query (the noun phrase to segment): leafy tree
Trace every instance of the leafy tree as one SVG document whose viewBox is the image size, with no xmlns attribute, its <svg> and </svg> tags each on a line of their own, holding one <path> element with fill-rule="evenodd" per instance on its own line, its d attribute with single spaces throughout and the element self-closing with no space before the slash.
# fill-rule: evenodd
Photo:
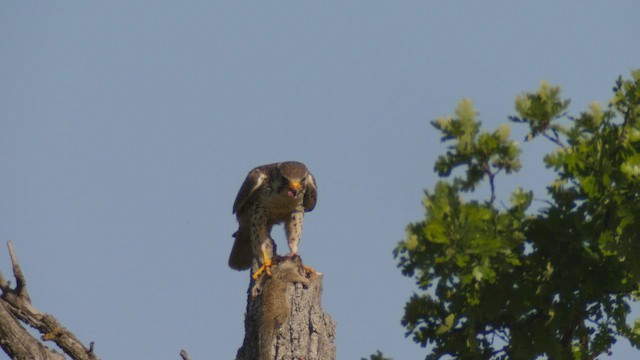
<svg viewBox="0 0 640 360">
<path fill-rule="evenodd" d="M 613 89 L 614 96 L 606 109 L 595 103 L 575 118 L 566 114 L 569 102 L 561 97 L 560 88 L 543 82 L 537 91 L 517 96 L 515 103 L 516 115 L 510 117 L 511 122 L 529 125 L 526 142 L 541 138 L 552 142 L 554 149 L 543 158 L 545 164 L 555 175 L 542 206 L 536 212 L 531 208 L 533 192 L 521 188 L 512 192 L 509 204 L 496 201 L 495 177 L 502 173 L 508 174 L 521 169 L 519 144 L 509 138 L 509 126 L 504 125 L 492 132 L 483 132 L 472 103 L 467 99 L 460 102 L 453 117 L 438 118 L 431 124 L 442 133 L 442 141 L 449 144 L 446 154 L 436 159 L 435 170 L 442 179 L 424 197 L 425 220 L 407 225 L 407 237 L 397 245 L 394 253 L 403 274 L 416 280 L 419 291 L 407 302 L 402 323 L 416 342 L 434 349 L 427 359 L 437 359 L 447 354 L 456 358 L 489 359 L 534 359 L 541 356 L 552 359 L 594 359 L 600 354 L 609 352 L 617 337 L 625 338 L 636 348 L 640 347 L 640 318 L 631 326 L 627 322 L 631 304 L 640 300 L 640 70 L 635 70 L 629 79 L 618 78 Z M 466 200 L 465 192 L 473 192 L 485 180 L 491 186 L 488 200 Z"/>
</svg>

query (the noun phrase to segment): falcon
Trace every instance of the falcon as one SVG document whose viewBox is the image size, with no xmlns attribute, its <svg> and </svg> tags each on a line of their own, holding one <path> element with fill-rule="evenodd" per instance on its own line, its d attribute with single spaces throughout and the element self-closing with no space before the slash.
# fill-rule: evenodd
<svg viewBox="0 0 640 360">
<path fill-rule="evenodd" d="M 265 270 L 269 275 L 272 260 L 276 253 L 276 246 L 271 236 L 271 230 L 274 224 L 284 223 L 285 232 L 290 252 L 287 256 L 298 256 L 298 246 L 302 232 L 304 213 L 311 211 L 315 208 L 317 197 L 317 186 L 314 178 L 305 165 L 299 162 L 288 161 L 259 166 L 251 170 L 244 181 L 236 197 L 233 207 L 233 212 L 236 216 L 239 224 L 238 230 L 232 235 L 235 239 L 229 259 L 229 266 L 236 270 L 244 270 L 253 267 L 253 279 L 256 280 Z"/>
</svg>

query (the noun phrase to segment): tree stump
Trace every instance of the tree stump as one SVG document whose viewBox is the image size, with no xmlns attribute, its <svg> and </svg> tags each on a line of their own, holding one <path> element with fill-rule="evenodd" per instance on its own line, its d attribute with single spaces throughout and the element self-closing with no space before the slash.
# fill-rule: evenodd
<svg viewBox="0 0 640 360">
<path fill-rule="evenodd" d="M 327 314 L 323 312 L 321 305 L 323 275 L 313 272 L 305 274 L 299 257 L 277 259 L 271 270 L 272 274 L 257 281 L 262 290 L 254 297 L 256 283 L 252 280 L 249 287 L 245 323 L 245 335 L 243 343 L 236 354 L 236 360 L 336 360 L 334 342 L 336 327 L 335 321 Z"/>
</svg>

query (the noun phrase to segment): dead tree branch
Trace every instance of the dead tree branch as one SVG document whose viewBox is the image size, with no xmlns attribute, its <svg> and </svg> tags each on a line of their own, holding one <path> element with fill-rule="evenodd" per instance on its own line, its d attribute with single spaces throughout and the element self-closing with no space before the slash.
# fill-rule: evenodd
<svg viewBox="0 0 640 360">
<path fill-rule="evenodd" d="M 184 360 L 190 360 L 190 358 L 188 354 L 185 350 L 181 350 L 180 353 L 181 358 Z"/>
<path fill-rule="evenodd" d="M 13 288 L 0 271 L 0 346 L 12 359 L 64 359 L 64 355 L 45 346 L 42 341 L 52 341 L 73 360 L 99 360 L 93 351 L 93 342 L 88 348 L 70 331 L 62 326 L 54 316 L 41 312 L 32 305 L 26 286 L 26 279 L 19 264 L 12 242 L 8 242 L 8 248 L 11 259 L 13 272 L 17 285 Z M 23 323 L 37 330 L 42 336 L 38 339 L 29 334 L 24 328 Z"/>
</svg>

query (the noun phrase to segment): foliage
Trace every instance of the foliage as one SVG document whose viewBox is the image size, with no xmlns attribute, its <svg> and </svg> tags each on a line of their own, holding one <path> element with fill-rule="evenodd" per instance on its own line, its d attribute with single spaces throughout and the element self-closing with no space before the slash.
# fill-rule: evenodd
<svg viewBox="0 0 640 360">
<path fill-rule="evenodd" d="M 459 358 L 488 359 L 534 359 L 541 356 L 553 359 L 594 359 L 600 354 L 609 352 L 617 337 L 626 338 L 636 348 L 640 347 L 640 318 L 632 326 L 626 323 L 632 303 L 640 300 L 640 73 L 638 69 L 628 80 L 618 79 L 613 89 L 614 95 L 607 109 L 595 103 L 577 117 L 566 116 L 569 101 L 561 98 L 560 89 L 543 82 L 537 92 L 516 97 L 516 114 L 510 121 L 529 125 L 527 141 L 542 137 L 553 142 L 555 149 L 543 158 L 547 168 L 555 173 L 555 179 L 547 188 L 548 197 L 537 213 L 530 209 L 534 193 L 520 188 L 512 192 L 509 205 L 496 205 L 493 179 L 499 172 L 510 173 L 520 169 L 518 143 L 509 139 L 509 129 L 505 124 L 493 132 L 483 132 L 470 100 L 461 100 L 454 117 L 440 118 L 431 123 L 442 133 L 442 141 L 450 144 L 447 152 L 436 161 L 435 170 L 442 179 L 425 196 L 426 219 L 408 225 L 406 238 L 398 244 L 393 253 L 403 274 L 416 280 L 419 291 L 407 302 L 402 323 L 416 342 L 434 349 L 427 359 L 437 359 L 446 354 Z M 472 191 L 485 179 L 491 186 L 491 195 L 487 201 L 465 201 L 461 193 Z"/>
<path fill-rule="evenodd" d="M 383 353 L 382 352 L 378 350 L 377 352 L 371 355 L 369 360 L 392 360 L 392 358 L 390 358 L 384 357 Z M 368 360 L 365 358 L 361 358 L 361 360 Z"/>
</svg>

